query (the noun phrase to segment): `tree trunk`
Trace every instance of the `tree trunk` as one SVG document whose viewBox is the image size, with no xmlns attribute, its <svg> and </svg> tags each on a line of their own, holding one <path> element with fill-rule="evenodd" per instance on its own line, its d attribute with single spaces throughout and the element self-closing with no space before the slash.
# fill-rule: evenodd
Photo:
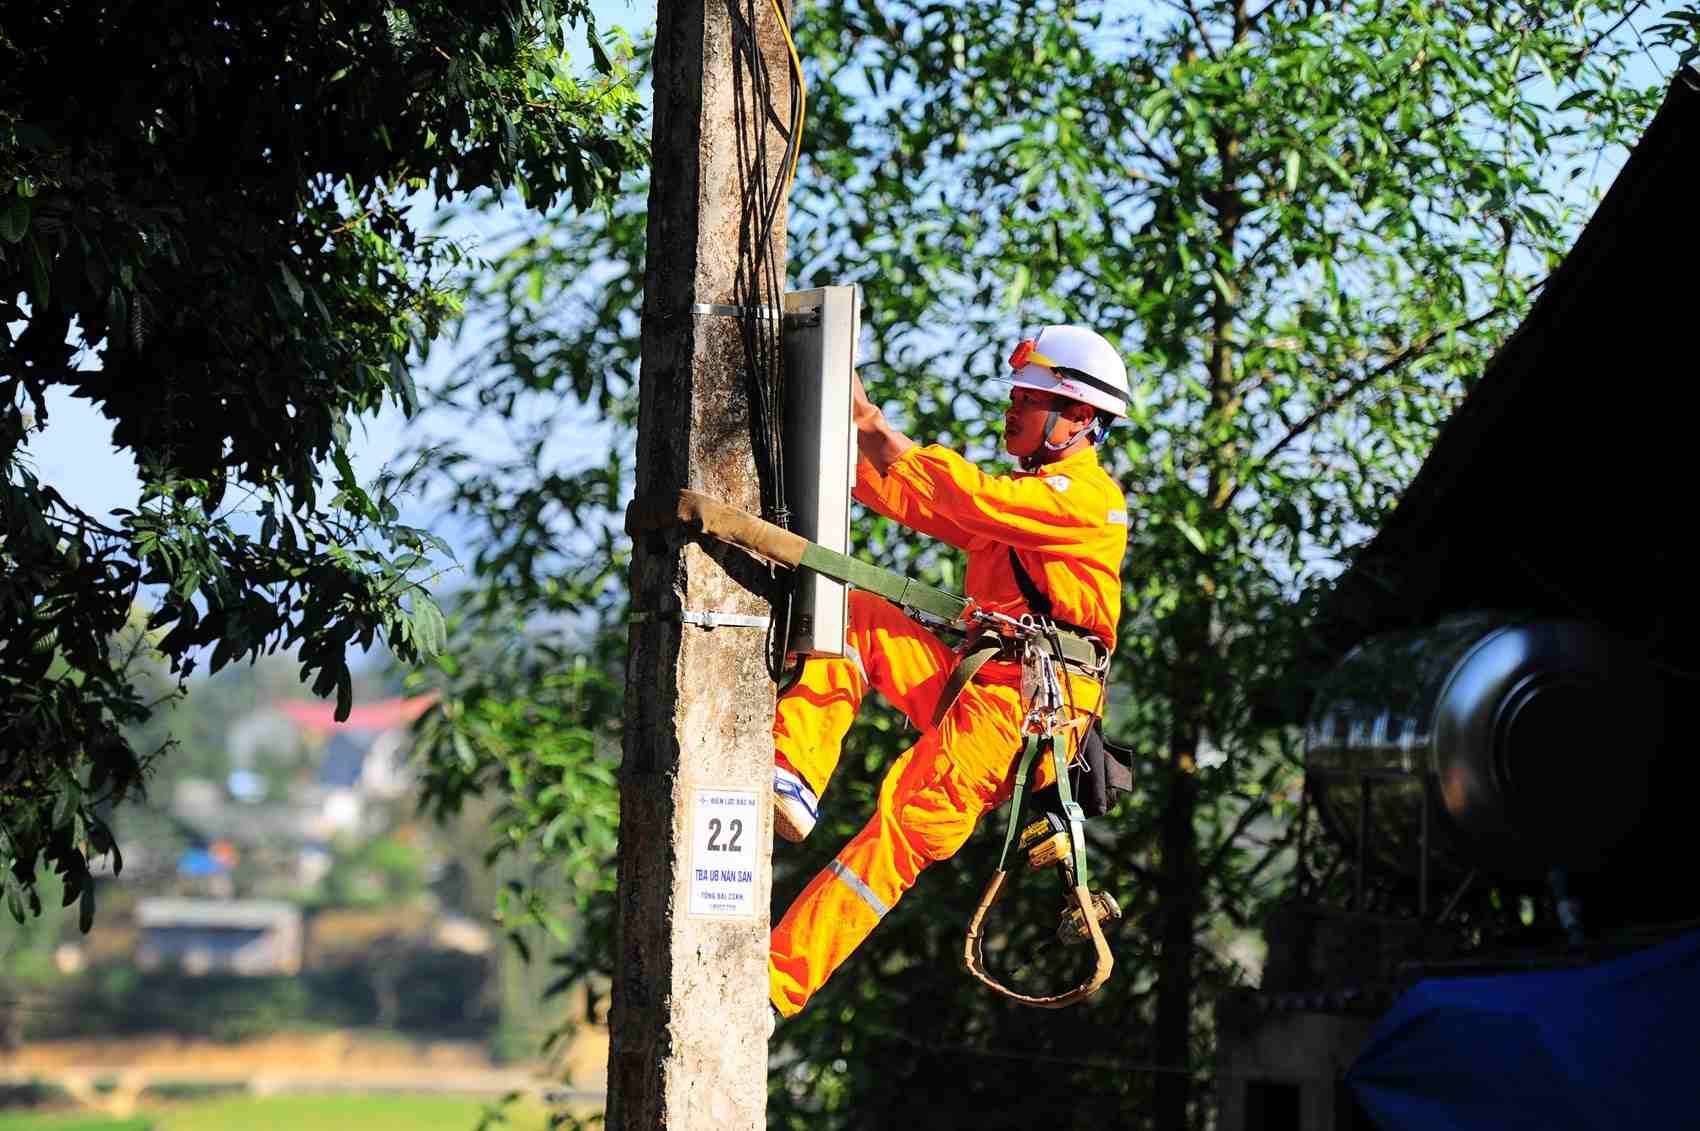
<svg viewBox="0 0 1700 1131">
<path fill-rule="evenodd" d="M 1161 853 L 1158 892 L 1161 915 L 1154 1059 L 1162 1068 L 1156 1080 L 1155 1126 L 1161 1131 L 1177 1131 L 1187 1127 L 1191 1093 L 1191 1014 L 1194 992 L 1195 927 L 1199 905 L 1197 837 L 1195 823 L 1198 795 L 1195 771 L 1199 736 L 1197 725 L 1184 717 L 1171 730 L 1168 795 L 1160 820 L 1159 841 Z"/>
<path fill-rule="evenodd" d="M 1162 1131 L 1177 1131 L 1190 1125 L 1196 926 L 1205 904 L 1196 826 L 1199 792 L 1196 771 L 1200 742 L 1211 707 L 1205 682 L 1212 670 L 1214 608 L 1211 582 L 1216 560 L 1203 553 L 1197 567 L 1202 583 L 1193 604 L 1177 618 L 1168 798 L 1161 817 L 1159 895 L 1162 915 L 1155 1048 L 1157 1062 L 1165 1068 L 1156 1083 L 1156 1126 Z M 1209 424 L 1231 435 L 1228 425 L 1241 407 L 1234 365 L 1233 326 L 1238 313 L 1233 291 L 1219 284 L 1212 307 L 1207 379 L 1211 401 Z M 1237 186 L 1240 139 L 1230 128 L 1218 129 L 1215 140 L 1221 163 L 1220 182 L 1209 198 L 1216 214 L 1218 232 L 1213 263 L 1220 280 L 1234 281 L 1239 273 L 1235 246 L 1244 209 Z M 1231 554 L 1227 507 L 1235 491 L 1237 450 L 1230 438 L 1211 454 L 1206 498 L 1214 516 L 1222 521 L 1211 529 L 1217 554 Z M 1232 10 L 1232 41 L 1239 45 L 1250 27 L 1245 0 L 1237 0 Z"/>
</svg>

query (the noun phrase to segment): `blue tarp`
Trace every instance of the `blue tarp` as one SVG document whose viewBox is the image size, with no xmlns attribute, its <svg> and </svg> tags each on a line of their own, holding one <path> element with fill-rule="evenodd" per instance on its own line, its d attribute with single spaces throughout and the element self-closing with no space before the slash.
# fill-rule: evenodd
<svg viewBox="0 0 1700 1131">
<path fill-rule="evenodd" d="M 1379 1131 L 1662 1131 L 1673 1128 L 1700 1128 L 1700 930 L 1624 958 L 1578 969 L 1423 980 L 1406 992 L 1387 1014 L 1346 1076 L 1350 1086 Z"/>
</svg>

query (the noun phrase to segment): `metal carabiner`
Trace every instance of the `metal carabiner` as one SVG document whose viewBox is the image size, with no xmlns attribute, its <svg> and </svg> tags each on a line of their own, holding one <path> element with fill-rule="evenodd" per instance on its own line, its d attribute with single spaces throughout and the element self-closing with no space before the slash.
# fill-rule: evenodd
<svg viewBox="0 0 1700 1131">
<path fill-rule="evenodd" d="M 1039 639 L 1031 638 L 1025 642 L 1022 653 L 1022 701 L 1025 708 L 1024 732 L 1036 735 L 1052 735 L 1060 728 L 1060 717 L 1064 710 L 1065 696 L 1055 660 Z"/>
</svg>

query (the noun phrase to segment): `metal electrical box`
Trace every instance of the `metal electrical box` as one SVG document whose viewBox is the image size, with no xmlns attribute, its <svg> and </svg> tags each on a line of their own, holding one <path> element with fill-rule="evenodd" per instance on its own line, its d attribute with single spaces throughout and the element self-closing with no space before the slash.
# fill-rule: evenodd
<svg viewBox="0 0 1700 1131">
<path fill-rule="evenodd" d="M 785 380 L 784 449 L 786 500 L 794 533 L 839 553 L 848 552 L 850 501 L 855 471 L 855 438 L 850 419 L 852 373 L 859 334 L 860 298 L 856 286 L 834 286 L 785 294 L 783 347 Z M 847 585 L 805 570 L 798 573 L 787 651 L 799 655 L 844 656 L 847 615 Z"/>
</svg>

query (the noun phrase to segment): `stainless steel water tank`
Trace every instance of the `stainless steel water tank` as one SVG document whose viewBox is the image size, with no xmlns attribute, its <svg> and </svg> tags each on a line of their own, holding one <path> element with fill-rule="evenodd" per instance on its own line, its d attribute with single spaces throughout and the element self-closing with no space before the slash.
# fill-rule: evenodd
<svg viewBox="0 0 1700 1131">
<path fill-rule="evenodd" d="M 1319 689 L 1306 729 L 1307 784 L 1324 823 L 1343 843 L 1354 845 L 1366 810 L 1369 822 L 1368 850 L 1376 863 L 1404 871 L 1417 870 L 1422 806 L 1430 805 L 1430 866 L 1446 871 L 1478 866 L 1500 875 L 1538 877 L 1555 865 L 1589 873 L 1604 867 L 1646 808 L 1649 770 L 1662 739 L 1663 701 L 1657 676 L 1642 651 L 1581 620 L 1518 619 L 1496 612 L 1455 616 L 1427 630 L 1373 639 L 1353 650 Z M 1366 808 L 1361 795 L 1367 778 L 1370 797 Z"/>
</svg>

